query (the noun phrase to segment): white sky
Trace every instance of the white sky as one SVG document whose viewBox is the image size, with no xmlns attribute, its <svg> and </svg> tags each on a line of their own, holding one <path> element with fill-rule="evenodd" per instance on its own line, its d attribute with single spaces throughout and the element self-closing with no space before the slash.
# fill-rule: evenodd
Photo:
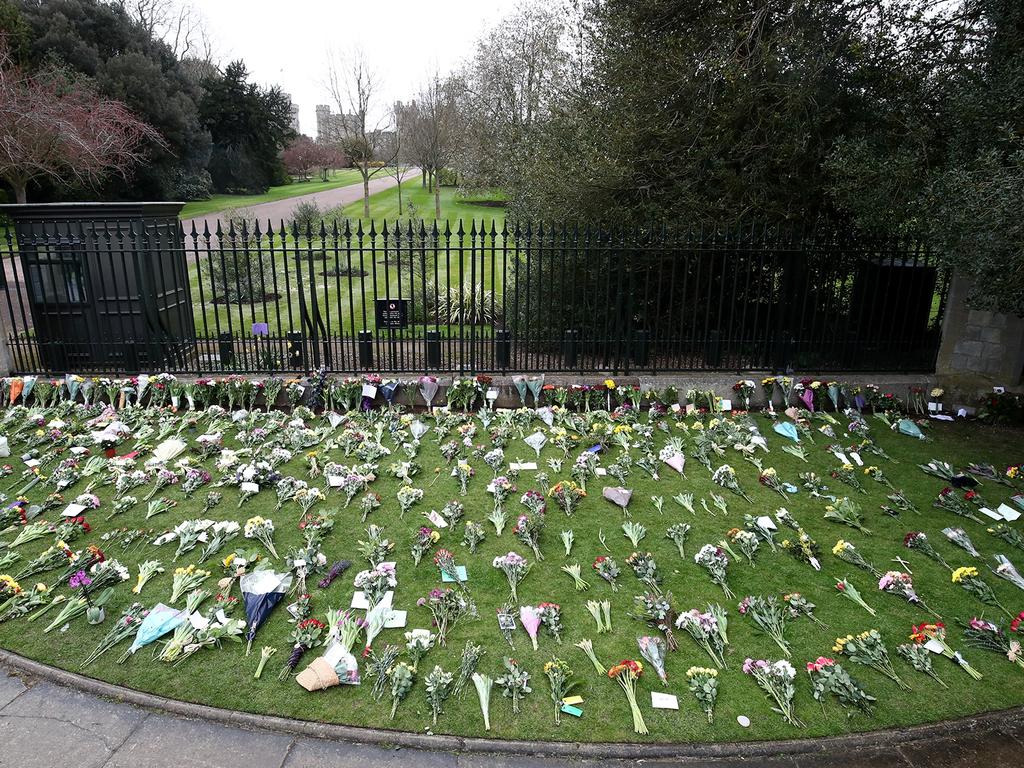
<svg viewBox="0 0 1024 768">
<path fill-rule="evenodd" d="M 243 58 L 254 80 L 264 85 L 279 84 L 299 107 L 301 131 L 315 138 L 315 105 L 327 102 L 337 112 L 326 87 L 326 64 L 331 48 L 341 54 L 360 48 L 381 82 L 383 109 L 397 99 L 407 100 L 435 69 L 445 74 L 470 55 L 480 34 L 514 7 L 516 0 L 371 0 L 364 2 L 316 0 L 190 0 L 202 14 L 222 65 L 235 58 Z"/>
</svg>

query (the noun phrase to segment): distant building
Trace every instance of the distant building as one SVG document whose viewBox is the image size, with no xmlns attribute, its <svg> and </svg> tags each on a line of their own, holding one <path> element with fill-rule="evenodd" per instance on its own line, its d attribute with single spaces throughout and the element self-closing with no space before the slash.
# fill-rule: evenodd
<svg viewBox="0 0 1024 768">
<path fill-rule="evenodd" d="M 316 105 L 317 141 L 332 143 L 342 141 L 348 133 L 354 132 L 358 118 L 354 115 L 349 115 L 333 113 L 329 105 Z"/>
<path fill-rule="evenodd" d="M 290 94 L 286 93 L 284 95 L 288 97 L 290 102 L 290 108 L 289 112 L 290 116 L 290 126 L 296 135 L 301 135 L 302 132 L 300 127 L 299 114 L 299 106 L 295 103 Z"/>
</svg>

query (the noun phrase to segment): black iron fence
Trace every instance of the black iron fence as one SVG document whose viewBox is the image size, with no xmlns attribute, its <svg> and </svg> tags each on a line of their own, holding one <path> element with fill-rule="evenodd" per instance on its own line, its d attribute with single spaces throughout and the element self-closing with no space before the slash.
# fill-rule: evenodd
<svg viewBox="0 0 1024 768">
<path fill-rule="evenodd" d="M 245 373 L 368 370 L 385 372 L 610 371 L 615 373 L 706 370 L 931 371 L 938 349 L 947 278 L 924 246 L 909 239 L 868 237 L 821 227 L 807 231 L 748 225 L 719 228 L 676 227 L 611 229 L 578 225 L 397 222 L 381 225 L 332 220 L 307 229 L 234 221 L 209 229 L 182 228 L 173 216 L 148 212 L 90 218 L 23 217 L 0 235 L 8 345 L 17 371 Z"/>
</svg>

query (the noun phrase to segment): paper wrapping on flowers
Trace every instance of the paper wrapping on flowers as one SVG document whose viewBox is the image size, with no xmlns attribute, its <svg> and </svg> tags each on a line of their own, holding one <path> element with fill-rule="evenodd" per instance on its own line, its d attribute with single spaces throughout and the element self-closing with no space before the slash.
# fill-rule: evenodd
<svg viewBox="0 0 1024 768">
<path fill-rule="evenodd" d="M 676 471 L 680 474 L 684 474 L 685 466 L 685 456 L 680 453 L 675 453 L 663 459 L 664 463 Z"/>
<path fill-rule="evenodd" d="M 345 651 L 339 643 L 333 641 L 327 648 L 323 655 L 317 658 L 296 676 L 296 682 L 308 691 L 312 692 L 340 685 L 359 685 L 361 680 L 357 660 L 350 652 Z"/>
<path fill-rule="evenodd" d="M 630 501 L 633 491 L 622 487 L 605 487 L 602 491 L 603 498 L 615 504 L 625 510 Z"/>
<path fill-rule="evenodd" d="M 524 442 L 529 446 L 534 449 L 539 458 L 542 449 L 547 442 L 547 437 L 542 432 L 538 431 L 531 434 L 524 439 Z"/>
</svg>

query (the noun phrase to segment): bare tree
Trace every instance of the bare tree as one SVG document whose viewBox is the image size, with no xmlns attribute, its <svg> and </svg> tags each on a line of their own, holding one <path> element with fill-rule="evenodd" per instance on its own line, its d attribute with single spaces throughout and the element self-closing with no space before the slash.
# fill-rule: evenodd
<svg viewBox="0 0 1024 768">
<path fill-rule="evenodd" d="M 436 71 L 420 90 L 411 109 L 406 128 L 406 143 L 409 149 L 410 157 L 414 157 L 425 171 L 434 196 L 436 218 L 441 218 L 440 189 L 442 173 L 450 166 L 458 147 L 457 138 L 460 132 L 458 127 L 460 119 L 457 107 L 457 82 L 450 80 L 443 80 Z"/>
<path fill-rule="evenodd" d="M 388 167 L 388 173 L 396 180 L 399 217 L 403 212 L 402 182 L 405 169 L 403 162 L 404 158 L 404 145 L 403 138 L 408 108 L 400 102 L 393 106 L 391 120 L 393 128 L 394 156 L 394 164 Z"/>
<path fill-rule="evenodd" d="M 191 58 L 207 61 L 214 60 L 214 48 L 213 43 L 207 32 L 206 22 L 200 11 L 192 4 L 178 0 L 119 0 L 120 7 L 152 36 L 162 40 L 170 46 L 175 56 L 179 59 Z"/>
<path fill-rule="evenodd" d="M 395 162 L 397 155 L 396 144 L 389 129 L 390 114 L 386 112 L 378 119 L 373 113 L 378 110 L 377 101 L 379 97 L 380 83 L 361 52 L 346 62 L 340 62 L 333 55 L 328 62 L 328 87 L 340 113 L 339 126 L 342 148 L 359 171 L 362 178 L 363 188 L 363 217 L 369 219 L 369 180 Z"/>
<path fill-rule="evenodd" d="M 45 69 L 30 75 L 13 65 L 5 41 L 0 37 L 0 145 L 0 177 L 12 187 L 17 203 L 27 202 L 27 184 L 34 179 L 48 178 L 59 184 L 94 185 L 111 173 L 126 175 L 132 166 L 143 158 L 146 143 L 165 144 L 158 132 L 133 114 L 124 103 L 98 95 L 87 82 L 72 79 L 62 70 Z"/>
</svg>

